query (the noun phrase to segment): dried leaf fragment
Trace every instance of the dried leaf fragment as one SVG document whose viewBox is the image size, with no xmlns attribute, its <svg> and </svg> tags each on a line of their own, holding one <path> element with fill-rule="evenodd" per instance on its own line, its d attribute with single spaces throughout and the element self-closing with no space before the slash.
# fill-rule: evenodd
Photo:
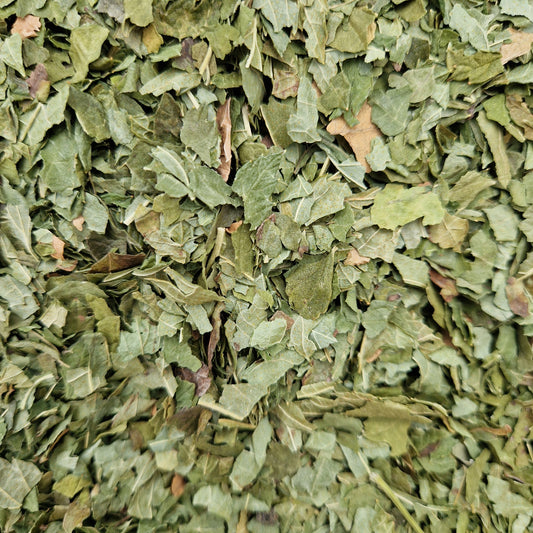
<svg viewBox="0 0 533 533">
<path fill-rule="evenodd" d="M 440 274 L 434 270 L 430 270 L 430 278 L 432 282 L 436 285 L 441 288 L 440 293 L 442 297 L 446 302 L 450 302 L 455 297 L 459 294 L 457 290 L 455 281 Z"/>
<path fill-rule="evenodd" d="M 78 231 L 82 231 L 83 229 L 83 225 L 85 221 L 84 217 L 83 216 L 79 216 L 72 220 L 72 223 L 74 226 Z"/>
<path fill-rule="evenodd" d="M 222 177 L 225 182 L 227 182 L 230 174 L 232 153 L 231 150 L 231 133 L 232 127 L 230 113 L 230 108 L 231 98 L 228 98 L 225 103 L 218 108 L 216 116 L 217 125 L 221 136 L 221 147 L 220 164 L 217 171 Z"/>
<path fill-rule="evenodd" d="M 233 222 L 226 230 L 227 233 L 231 234 L 237 231 L 239 227 L 243 224 L 243 221 L 242 220 L 238 220 L 240 221 Z"/>
<path fill-rule="evenodd" d="M 529 316 L 529 304 L 525 289 L 523 282 L 512 277 L 509 277 L 505 290 L 511 311 L 518 316 L 525 317 Z"/>
<path fill-rule="evenodd" d="M 373 124 L 371 120 L 372 107 L 365 101 L 357 116 L 359 123 L 351 128 L 342 117 L 334 119 L 327 127 L 327 131 L 333 135 L 342 135 L 350 145 L 355 155 L 358 162 L 364 167 L 366 172 L 370 172 L 371 168 L 369 164 L 366 160 L 366 156 L 371 152 L 371 143 L 374 138 L 381 136 L 381 132 L 378 127 Z"/>
<path fill-rule="evenodd" d="M 40 18 L 32 15 L 27 15 L 24 17 L 18 17 L 13 24 L 11 30 L 11 34 L 17 33 L 24 39 L 34 37 L 36 37 L 41 25 Z"/>
<path fill-rule="evenodd" d="M 109 253 L 91 266 L 90 271 L 92 273 L 107 273 L 120 271 L 140 265 L 144 261 L 145 255 L 144 253 L 136 254 L 123 254 Z"/>
<path fill-rule="evenodd" d="M 180 376 L 182 380 L 188 381 L 195 384 L 196 388 L 195 392 L 196 396 L 200 397 L 204 395 L 210 387 L 211 383 L 211 378 L 209 375 L 209 368 L 207 365 L 203 364 L 201 368 L 195 372 L 191 371 L 190 369 L 184 368 L 180 368 Z"/>
<path fill-rule="evenodd" d="M 30 76 L 26 81 L 29 89 L 30 97 L 35 98 L 40 90 L 48 81 L 48 74 L 46 69 L 43 64 L 37 64 Z"/>
<path fill-rule="evenodd" d="M 185 479 L 179 474 L 175 474 L 172 479 L 171 484 L 171 492 L 173 496 L 177 499 L 179 499 L 183 493 L 185 489 L 186 483 Z"/>
<path fill-rule="evenodd" d="M 511 43 L 502 45 L 500 50 L 501 56 L 501 61 L 503 65 L 529 52 L 533 43 L 533 33 L 529 33 L 527 32 L 514 30 L 513 28 L 508 28 L 511 35 Z"/>
<path fill-rule="evenodd" d="M 369 262 L 370 258 L 362 256 L 359 253 L 356 248 L 352 248 L 348 253 L 348 255 L 344 262 L 344 265 L 349 266 L 357 266 L 365 264 Z"/>
<path fill-rule="evenodd" d="M 61 239 L 54 235 L 52 237 L 52 246 L 55 252 L 51 254 L 51 257 L 60 261 L 64 261 L 64 252 L 65 242 L 61 240 Z"/>
</svg>

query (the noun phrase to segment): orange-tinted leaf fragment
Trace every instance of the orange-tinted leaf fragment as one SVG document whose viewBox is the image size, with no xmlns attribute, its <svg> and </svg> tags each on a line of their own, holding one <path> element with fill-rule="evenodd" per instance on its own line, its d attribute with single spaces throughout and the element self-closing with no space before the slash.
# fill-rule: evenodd
<svg viewBox="0 0 533 533">
<path fill-rule="evenodd" d="M 522 281 L 516 279 L 512 277 L 510 277 L 505 288 L 506 294 L 511 311 L 518 316 L 525 317 L 529 316 L 529 304 Z"/>
<path fill-rule="evenodd" d="M 32 15 L 27 15 L 24 17 L 17 17 L 11 28 L 11 33 L 13 34 L 18 33 L 21 37 L 23 39 L 34 37 L 36 37 L 41 25 L 40 18 Z"/>
<path fill-rule="evenodd" d="M 450 302 L 455 297 L 459 294 L 456 287 L 455 281 L 449 278 L 443 276 L 434 270 L 430 270 L 430 278 L 432 282 L 436 285 L 441 288 L 440 293 L 442 297 L 446 302 Z"/>
<path fill-rule="evenodd" d="M 172 479 L 171 484 L 171 492 L 173 496 L 177 499 L 179 499 L 183 493 L 185 489 L 186 483 L 185 479 L 179 474 L 175 474 Z"/>
<path fill-rule="evenodd" d="M 381 136 L 381 132 L 377 126 L 375 126 L 371 120 L 372 107 L 365 101 L 360 110 L 357 116 L 358 124 L 352 127 L 349 126 L 345 120 L 341 117 L 334 119 L 327 127 L 327 131 L 333 135 L 342 135 L 350 145 L 355 155 L 358 162 L 364 167 L 366 172 L 370 172 L 371 169 L 365 157 L 371 152 L 371 143 L 374 138 Z"/>
</svg>

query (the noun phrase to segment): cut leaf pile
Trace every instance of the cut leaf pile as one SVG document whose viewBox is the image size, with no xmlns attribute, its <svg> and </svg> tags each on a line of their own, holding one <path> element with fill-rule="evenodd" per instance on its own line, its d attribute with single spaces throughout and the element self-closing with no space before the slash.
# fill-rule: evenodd
<svg viewBox="0 0 533 533">
<path fill-rule="evenodd" d="M 1 532 L 267 532 L 524 532 L 533 528 L 533 94 L 533 8 L 527 1 L 442 0 L 9 0 L 0 2 L 0 526 Z"/>
</svg>

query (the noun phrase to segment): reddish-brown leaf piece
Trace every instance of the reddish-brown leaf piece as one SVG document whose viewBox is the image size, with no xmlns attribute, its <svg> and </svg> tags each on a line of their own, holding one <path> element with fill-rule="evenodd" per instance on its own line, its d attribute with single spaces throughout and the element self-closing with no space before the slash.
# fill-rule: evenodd
<svg viewBox="0 0 533 533">
<path fill-rule="evenodd" d="M 220 165 L 217 170 L 225 182 L 228 181 L 231 168 L 231 161 L 232 157 L 231 146 L 231 135 L 232 127 L 230 113 L 230 108 L 231 98 L 228 98 L 225 103 L 218 108 L 216 118 L 218 127 L 221 137 L 221 146 Z"/>
<path fill-rule="evenodd" d="M 30 95 L 33 98 L 35 98 L 38 92 L 45 82 L 46 83 L 48 80 L 48 74 L 44 65 L 42 64 L 37 64 L 30 76 L 26 81 L 29 89 Z"/>
<path fill-rule="evenodd" d="M 381 136 L 381 131 L 371 122 L 371 106 L 365 101 L 358 114 L 357 119 L 359 123 L 351 128 L 342 117 L 334 119 L 327 127 L 327 131 L 333 135 L 342 135 L 350 145 L 355 155 L 358 162 L 364 167 L 366 172 L 371 172 L 370 166 L 366 160 L 366 156 L 371 152 L 371 143 L 374 138 Z"/>
<path fill-rule="evenodd" d="M 443 276 L 434 270 L 430 270 L 430 278 L 432 282 L 436 285 L 441 288 L 440 293 L 442 297 L 446 302 L 450 302 L 455 297 L 459 294 L 456 287 L 455 281 L 449 278 Z"/>
<path fill-rule="evenodd" d="M 203 364 L 201 368 L 198 371 L 194 372 L 186 368 L 182 368 L 179 370 L 181 379 L 188 381 L 196 385 L 195 395 L 199 397 L 205 394 L 209 388 L 211 384 L 211 379 L 209 375 L 209 368 L 207 365 Z"/>
<path fill-rule="evenodd" d="M 529 303 L 525 292 L 525 288 L 523 282 L 512 277 L 509 277 L 508 281 L 505 289 L 510 308 L 514 314 L 523 317 L 529 316 Z"/>
<path fill-rule="evenodd" d="M 134 267 L 139 265 L 145 260 L 145 254 L 134 254 L 136 255 L 124 254 L 109 253 L 91 266 L 90 271 L 92 273 L 107 273 L 119 271 Z"/>
<path fill-rule="evenodd" d="M 13 34 L 18 33 L 21 37 L 23 39 L 34 37 L 36 37 L 41 25 L 40 18 L 32 15 L 27 15 L 24 17 L 17 17 L 11 28 L 11 33 Z"/>
</svg>

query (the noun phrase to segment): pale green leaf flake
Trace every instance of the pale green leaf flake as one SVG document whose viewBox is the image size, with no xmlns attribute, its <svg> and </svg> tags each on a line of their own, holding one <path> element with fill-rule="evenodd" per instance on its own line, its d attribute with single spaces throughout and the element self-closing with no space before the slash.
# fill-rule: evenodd
<svg viewBox="0 0 533 533">
<path fill-rule="evenodd" d="M 254 0 L 253 5 L 253 9 L 260 9 L 265 18 L 273 25 L 275 32 L 280 32 L 285 27 L 295 27 L 298 22 L 298 4 L 293 0 Z"/>
<path fill-rule="evenodd" d="M 277 151 L 272 151 L 268 155 L 260 157 L 243 165 L 237 172 L 232 187 L 234 192 L 240 195 L 244 203 L 245 221 L 251 225 L 252 229 L 256 229 L 270 213 L 273 204 L 271 198 L 272 194 L 276 188 L 280 176 L 279 171 L 282 155 Z"/>
<path fill-rule="evenodd" d="M 153 22 L 152 5 L 153 0 L 124 0 L 124 12 L 125 18 L 130 20 L 130 21 L 137 26 L 144 27 Z"/>
<path fill-rule="evenodd" d="M 293 141 L 302 143 L 307 142 L 316 142 L 320 140 L 320 136 L 317 130 L 318 115 L 317 106 L 317 95 L 310 81 L 307 77 L 303 77 L 300 81 L 297 98 L 297 111 L 291 115 L 287 123 L 287 130 L 288 134 Z"/>
<path fill-rule="evenodd" d="M 421 217 L 424 225 L 437 224 L 443 219 L 445 212 L 440 200 L 438 196 L 432 191 L 427 191 L 422 187 L 414 187 L 406 188 L 401 185 L 395 184 L 387 184 L 376 196 L 371 212 L 372 221 L 381 228 L 393 230 Z"/>
<path fill-rule="evenodd" d="M 20 34 L 14 32 L 14 34 L 5 39 L 0 46 L 0 60 L 8 66 L 16 70 L 21 76 L 25 76 L 25 72 L 22 54 L 22 39 Z"/>
<path fill-rule="evenodd" d="M 412 89 L 408 86 L 396 89 L 389 89 L 388 91 L 379 93 L 372 97 L 372 122 L 386 135 L 393 136 L 403 132 L 406 128 L 409 116 L 409 103 L 412 93 Z"/>
<path fill-rule="evenodd" d="M 89 70 L 89 64 L 99 58 L 102 46 L 108 37 L 109 31 L 108 29 L 98 24 L 86 24 L 73 29 L 70 35 L 70 42 L 71 46 L 69 52 L 75 70 L 75 74 L 70 82 L 75 83 L 81 81 L 85 78 Z"/>
<path fill-rule="evenodd" d="M 297 266 L 292 269 L 286 276 L 286 291 L 291 305 L 303 318 L 310 319 L 315 319 L 327 311 L 330 304 L 332 292 L 332 285 L 334 262 L 334 251 L 328 254 L 315 256 L 306 255 Z"/>
</svg>

